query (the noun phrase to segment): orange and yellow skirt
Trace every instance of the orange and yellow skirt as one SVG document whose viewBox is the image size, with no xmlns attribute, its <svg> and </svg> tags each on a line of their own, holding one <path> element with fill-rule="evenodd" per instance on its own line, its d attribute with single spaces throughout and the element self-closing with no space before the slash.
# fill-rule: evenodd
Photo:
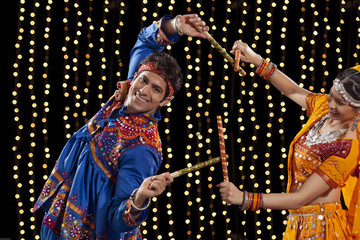
<svg viewBox="0 0 360 240">
<path fill-rule="evenodd" d="M 289 210 L 289 214 L 287 223 L 287 227 L 283 237 L 284 240 L 308 240 L 312 239 L 321 240 L 338 240 L 343 239 L 345 240 L 352 239 L 350 234 L 349 225 L 346 216 L 346 210 L 343 210 L 339 202 L 318 204 L 304 206 L 298 209 Z"/>
</svg>

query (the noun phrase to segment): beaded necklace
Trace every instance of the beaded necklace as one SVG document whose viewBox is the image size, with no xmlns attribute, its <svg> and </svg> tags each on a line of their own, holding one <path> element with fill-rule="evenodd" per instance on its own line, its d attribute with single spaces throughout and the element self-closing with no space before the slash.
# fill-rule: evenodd
<svg viewBox="0 0 360 240">
<path fill-rule="evenodd" d="M 310 146 L 317 144 L 324 143 L 329 143 L 341 137 L 345 134 L 348 129 L 349 128 L 345 128 L 331 131 L 323 133 L 319 133 L 319 131 L 329 117 L 330 114 L 328 113 L 321 118 L 309 131 L 308 135 L 306 136 L 305 145 Z"/>
</svg>

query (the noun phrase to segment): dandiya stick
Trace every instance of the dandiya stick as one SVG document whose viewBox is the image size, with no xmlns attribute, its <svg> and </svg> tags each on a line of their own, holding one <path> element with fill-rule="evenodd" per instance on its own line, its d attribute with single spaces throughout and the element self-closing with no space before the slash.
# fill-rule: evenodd
<svg viewBox="0 0 360 240">
<path fill-rule="evenodd" d="M 240 62 L 240 55 L 241 53 L 239 49 L 236 49 L 235 54 L 234 70 L 236 72 L 240 71 L 240 67 L 241 68 L 239 64 Z"/>
<path fill-rule="evenodd" d="M 217 124 L 219 137 L 220 155 L 221 160 L 222 164 L 222 168 L 224 180 L 224 182 L 229 182 L 229 179 L 227 165 L 225 143 L 222 124 L 222 119 L 220 115 L 217 115 Z"/>
<path fill-rule="evenodd" d="M 216 49 L 220 52 L 225 59 L 229 61 L 232 66 L 235 67 L 235 62 L 233 58 L 227 53 L 225 49 L 221 47 L 219 43 L 207 32 L 205 31 L 203 32 L 201 26 L 196 26 L 195 28 L 200 32 L 204 34 L 208 40 L 213 46 Z M 246 73 L 239 65 L 238 73 L 239 71 L 240 76 L 245 76 L 246 74 Z"/>
<path fill-rule="evenodd" d="M 212 158 L 208 160 L 192 166 L 190 167 L 184 168 L 180 170 L 173 172 L 170 175 L 174 178 L 175 178 L 188 173 L 198 170 L 204 167 L 209 166 L 221 161 L 221 158 L 219 157 L 215 157 L 217 158 Z M 229 156 L 225 156 L 226 158 Z"/>
</svg>

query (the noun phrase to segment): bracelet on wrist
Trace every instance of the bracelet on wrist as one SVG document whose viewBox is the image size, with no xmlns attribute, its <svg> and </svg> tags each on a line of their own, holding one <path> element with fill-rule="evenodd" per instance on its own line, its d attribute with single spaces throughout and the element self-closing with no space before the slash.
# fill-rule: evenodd
<svg viewBox="0 0 360 240">
<path fill-rule="evenodd" d="M 240 208 L 240 210 L 245 211 L 243 210 L 248 210 L 246 209 L 247 207 L 249 198 L 248 200 L 248 193 L 249 192 L 245 191 L 243 193 L 243 202 Z"/>
<path fill-rule="evenodd" d="M 180 29 L 178 25 L 179 25 L 179 23 L 181 15 L 177 15 L 175 18 L 175 29 L 177 33 L 181 36 L 183 35 L 183 31 Z"/>
<path fill-rule="evenodd" d="M 238 207 L 243 211 L 246 210 L 256 211 L 262 208 L 263 204 L 263 193 L 253 193 L 245 191 L 243 193 L 243 202 L 241 206 Z"/>
<path fill-rule="evenodd" d="M 140 208 L 135 205 L 134 200 L 138 190 L 138 188 L 136 188 L 132 193 L 130 197 L 131 203 L 131 205 L 135 210 L 142 211 L 148 208 L 151 202 L 151 199 L 149 198 L 147 198 L 147 202 L 145 206 L 145 207 Z"/>
<path fill-rule="evenodd" d="M 277 68 L 277 65 L 271 62 L 267 62 L 264 58 L 263 61 L 261 65 L 256 69 L 256 74 L 263 78 L 264 80 L 268 80 L 270 78 Z"/>
</svg>

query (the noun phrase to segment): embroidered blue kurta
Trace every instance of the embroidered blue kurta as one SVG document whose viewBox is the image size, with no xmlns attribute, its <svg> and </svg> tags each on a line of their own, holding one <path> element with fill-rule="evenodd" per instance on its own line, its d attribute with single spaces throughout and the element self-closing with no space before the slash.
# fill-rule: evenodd
<svg viewBox="0 0 360 240">
<path fill-rule="evenodd" d="M 40 208 L 45 212 L 41 232 L 42 239 L 110 239 L 119 240 L 142 239 L 138 227 L 146 218 L 148 214 L 148 209 L 138 212 L 132 208 L 129 198 L 134 189 L 138 188 L 145 178 L 156 174 L 161 164 L 162 158 L 161 143 L 157 127 L 157 121 L 161 118 L 159 110 L 153 115 L 126 113 L 122 102 L 113 96 L 90 121 L 70 138 L 59 157 L 51 174 L 46 182 L 41 194 L 34 207 L 34 211 Z M 164 46 L 179 40 L 179 35 L 168 36 L 162 31 L 161 26 L 162 21 L 173 18 L 166 16 L 159 21 L 142 30 L 132 51 L 128 75 L 130 80 L 138 68 L 140 61 L 152 52 L 163 50 Z M 138 218 L 134 221 L 133 216 L 139 214 Z M 123 88 L 129 85 L 122 84 Z"/>
</svg>

